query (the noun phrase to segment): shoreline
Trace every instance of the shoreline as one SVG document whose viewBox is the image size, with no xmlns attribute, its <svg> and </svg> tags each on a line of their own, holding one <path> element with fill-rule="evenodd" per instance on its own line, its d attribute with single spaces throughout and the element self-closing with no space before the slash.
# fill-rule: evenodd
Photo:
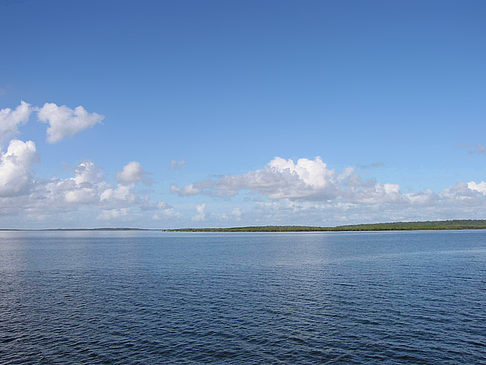
<svg viewBox="0 0 486 365">
<path fill-rule="evenodd" d="M 0 228 L 0 232 L 49 232 L 58 231 L 62 232 L 77 231 L 148 231 L 171 232 L 192 232 L 196 233 L 213 232 L 221 233 L 242 232 L 255 232 L 259 233 L 268 232 L 358 232 L 381 231 L 430 231 L 453 230 L 477 230 L 486 229 L 486 220 L 444 220 L 440 221 L 393 222 L 334 226 L 278 226 L 274 225 L 260 226 L 250 226 L 219 228 L 178 228 L 174 229 L 158 228 L 109 227 L 91 228 L 54 228 L 32 229 Z"/>
</svg>

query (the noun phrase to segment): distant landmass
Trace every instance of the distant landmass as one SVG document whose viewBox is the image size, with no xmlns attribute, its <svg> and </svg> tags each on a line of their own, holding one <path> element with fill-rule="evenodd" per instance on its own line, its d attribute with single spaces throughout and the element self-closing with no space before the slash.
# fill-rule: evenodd
<svg viewBox="0 0 486 365">
<path fill-rule="evenodd" d="M 294 232 L 343 231 L 395 231 L 418 230 L 454 230 L 477 229 L 486 229 L 486 220 L 446 220 L 444 221 L 430 221 L 408 222 L 379 223 L 371 224 L 345 225 L 329 227 L 309 226 L 253 226 L 225 228 L 189 228 L 165 230 L 172 232 Z"/>
<path fill-rule="evenodd" d="M 314 232 L 327 231 L 331 232 L 340 231 L 398 231 L 421 230 L 457 230 L 480 229 L 486 229 L 486 220 L 444 220 L 442 221 L 427 221 L 405 222 L 378 223 L 368 224 L 329 226 L 251 226 L 223 228 L 190 228 L 168 229 L 130 228 L 125 227 L 113 228 L 62 228 L 40 229 L 0 229 L 0 231 L 153 231 L 176 232 Z"/>
</svg>

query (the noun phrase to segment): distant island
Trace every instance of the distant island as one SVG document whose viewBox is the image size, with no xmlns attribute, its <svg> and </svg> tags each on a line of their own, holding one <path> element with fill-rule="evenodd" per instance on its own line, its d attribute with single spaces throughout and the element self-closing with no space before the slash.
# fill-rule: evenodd
<svg viewBox="0 0 486 365">
<path fill-rule="evenodd" d="M 408 222 L 379 223 L 371 224 L 345 225 L 329 227 L 309 226 L 253 226 L 225 228 L 187 228 L 163 230 L 170 232 L 314 232 L 327 231 L 331 232 L 338 231 L 398 231 L 421 230 L 455 230 L 478 229 L 486 229 L 486 220 L 445 220 L 443 221 L 430 221 Z"/>
</svg>

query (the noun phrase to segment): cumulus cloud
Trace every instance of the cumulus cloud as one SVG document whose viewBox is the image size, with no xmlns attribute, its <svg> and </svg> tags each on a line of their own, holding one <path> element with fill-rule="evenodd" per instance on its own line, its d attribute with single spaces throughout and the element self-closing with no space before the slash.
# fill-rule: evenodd
<svg viewBox="0 0 486 365">
<path fill-rule="evenodd" d="M 152 181 L 146 176 L 147 172 L 144 170 L 139 162 L 133 161 L 125 165 L 121 172 L 116 173 L 116 177 L 119 184 L 115 187 L 109 187 L 103 190 L 100 195 L 100 202 L 107 206 L 115 207 L 119 208 L 127 204 L 133 204 L 141 206 L 146 205 L 146 199 L 139 197 L 134 191 L 135 186 L 139 181 L 149 185 Z"/>
<path fill-rule="evenodd" d="M 192 220 L 196 222 L 206 220 L 207 213 L 206 212 L 206 204 L 198 204 L 200 205 L 196 205 L 196 215 L 193 216 Z"/>
<path fill-rule="evenodd" d="M 175 185 L 171 185 L 171 191 L 180 195 L 194 195 L 202 193 L 229 197 L 237 194 L 243 190 L 247 190 L 257 192 L 271 199 L 316 199 L 323 200 L 335 198 L 339 193 L 339 183 L 352 174 L 352 170 L 345 170 L 342 174 L 338 174 L 333 170 L 328 168 L 321 158 L 317 157 L 313 160 L 303 158 L 296 161 L 276 157 L 262 169 L 250 171 L 241 175 L 228 175 L 187 185 L 181 188 Z"/>
<path fill-rule="evenodd" d="M 66 202 L 71 203 L 79 203 L 84 204 L 97 202 L 99 199 L 100 191 L 108 185 L 104 181 L 104 175 L 100 168 L 91 161 L 83 161 L 74 169 L 74 177 L 66 179 L 59 179 L 51 181 L 51 189 L 64 197 Z"/>
<path fill-rule="evenodd" d="M 353 168 L 347 168 L 341 171 L 330 169 L 320 157 L 313 159 L 288 160 L 277 157 L 262 168 L 239 175 L 224 175 L 180 187 L 172 185 L 171 191 L 182 196 L 189 195 L 203 194 L 228 198 L 243 192 L 251 192 L 256 194 L 255 199 L 260 200 L 255 206 L 260 214 L 266 215 L 266 222 L 273 222 L 277 215 L 290 217 L 300 213 L 309 218 L 313 216 L 322 218 L 328 215 L 335 221 L 341 216 L 344 222 L 354 216 L 366 221 L 373 217 L 380 221 L 388 221 L 398 219 L 417 219 L 417 217 L 436 219 L 451 217 L 477 217 L 479 210 L 486 211 L 486 186 L 486 182 L 459 183 L 440 192 L 435 192 L 429 189 L 416 192 L 404 192 L 398 184 L 378 182 L 374 179 L 364 179 L 356 173 Z M 230 218 L 229 214 L 223 214 L 222 218 Z"/>
<path fill-rule="evenodd" d="M 336 195 L 337 182 L 341 177 L 337 176 L 335 171 L 329 169 L 319 156 L 314 160 L 300 159 L 296 162 L 276 157 L 262 169 L 254 170 L 242 175 L 225 175 L 213 180 L 207 180 L 200 182 L 186 185 L 182 188 L 175 185 L 171 185 L 171 191 L 182 196 L 204 193 L 211 195 L 232 196 L 243 190 L 255 191 L 273 199 L 281 199 L 285 198 L 294 199 L 328 199 Z"/>
<path fill-rule="evenodd" d="M 39 108 L 22 101 L 15 109 L 6 108 L 0 110 L 0 215 L 3 223 L 8 222 L 15 227 L 24 222 L 43 221 L 51 227 L 53 221 L 51 217 L 57 217 L 57 222 L 70 220 L 69 226 L 79 226 L 81 217 L 83 222 L 104 219 L 114 220 L 124 217 L 131 220 L 134 216 L 149 218 L 153 215 L 161 219 L 170 218 L 177 219 L 182 216 L 174 207 L 162 202 L 152 202 L 149 191 L 138 189 L 138 183 L 150 184 L 151 180 L 139 162 L 131 161 L 116 176 L 117 184 L 111 184 L 106 181 L 102 170 L 91 161 L 84 161 L 77 166 L 72 177 L 64 178 L 52 177 L 47 179 L 35 178 L 32 168 L 38 157 L 35 143 L 31 141 L 23 141 L 12 138 L 19 133 L 19 126 L 28 122 L 32 113 L 36 112 L 38 120 L 48 124 L 47 135 L 48 142 L 54 143 L 102 122 L 104 117 L 96 113 L 90 113 L 81 106 L 71 109 L 67 106 L 48 103 Z M 177 161 L 177 167 L 181 167 L 185 161 Z M 3 142 L 9 142 L 7 146 L 3 146 Z"/>
<path fill-rule="evenodd" d="M 477 183 L 473 181 L 467 183 L 467 188 L 471 190 L 479 192 L 485 195 L 486 195 L 486 182 L 482 181 L 484 182 Z"/>
<path fill-rule="evenodd" d="M 73 179 L 76 183 L 76 184 L 80 184 L 89 183 L 95 184 L 103 181 L 104 177 L 102 170 L 91 161 L 84 161 L 78 165 L 75 169 L 75 175 Z"/>
<path fill-rule="evenodd" d="M 95 113 L 89 113 L 84 107 L 80 106 L 72 109 L 64 105 L 59 106 L 54 103 L 45 103 L 43 107 L 38 110 L 38 117 L 40 121 L 49 124 L 47 131 L 47 141 L 50 143 L 56 143 L 67 137 L 72 136 L 84 130 L 102 122 L 105 116 Z"/>
<path fill-rule="evenodd" d="M 142 182 L 147 185 L 151 185 L 151 179 L 147 176 L 147 172 L 143 169 L 140 163 L 136 161 L 132 161 L 125 165 L 122 171 L 117 174 L 117 181 L 121 184 L 127 185 L 134 184 L 138 182 Z"/>
<path fill-rule="evenodd" d="M 121 216 L 120 212 L 124 209 L 136 207 L 142 209 L 153 208 L 147 198 L 135 190 L 136 184 L 135 180 L 128 185 L 120 183 L 115 186 L 106 182 L 102 170 L 91 161 L 83 161 L 74 169 L 74 176 L 66 179 L 53 178 L 45 182 L 39 182 L 34 196 L 35 199 L 41 199 L 45 202 L 50 202 L 50 207 L 47 209 L 69 209 L 84 205 L 100 209 L 106 211 L 101 217 L 105 218 L 110 217 L 115 218 Z"/>
<path fill-rule="evenodd" d="M 184 159 L 179 161 L 175 160 L 171 160 L 170 165 L 170 169 L 173 170 L 179 169 L 183 167 L 186 163 L 186 160 Z"/>
<path fill-rule="evenodd" d="M 157 219 L 164 224 L 175 224 L 182 216 L 176 208 L 164 202 L 151 200 L 150 192 L 137 189 L 137 184 L 112 184 L 106 181 L 102 170 L 91 161 L 83 161 L 74 169 L 72 177 L 62 178 L 54 177 L 47 179 L 33 178 L 29 167 L 35 161 L 35 157 L 29 158 L 29 151 L 33 151 L 34 145 L 28 142 L 12 141 L 8 150 L 1 155 L 0 174 L 0 220 L 3 226 L 17 227 L 26 226 L 32 228 L 36 223 L 43 227 L 49 227 L 61 225 L 69 227 L 96 226 L 100 220 L 109 220 L 111 224 L 127 224 L 139 226 L 148 226 Z M 14 162 L 14 166 L 9 165 Z"/>
<path fill-rule="evenodd" d="M 28 192 L 33 182 L 31 167 L 37 159 L 37 155 L 35 143 L 31 141 L 24 142 L 19 140 L 11 140 L 6 152 L 0 152 L 0 197 L 16 196 Z"/>
<path fill-rule="evenodd" d="M 0 109 L 0 144 L 5 142 L 19 133 L 18 128 L 21 125 L 27 123 L 29 119 L 32 112 L 32 109 L 31 105 L 23 101 L 13 110 L 9 108 Z"/>
<path fill-rule="evenodd" d="M 132 191 L 132 186 L 128 185 L 123 185 L 119 184 L 116 188 L 109 188 L 103 191 L 100 196 L 100 202 L 107 202 L 113 204 L 116 202 L 135 202 L 135 196 Z"/>
<path fill-rule="evenodd" d="M 88 203 L 96 201 L 97 196 L 95 191 L 93 189 L 87 188 L 79 188 L 79 189 L 68 191 L 65 194 L 65 198 L 67 202 L 72 203 Z"/>
</svg>

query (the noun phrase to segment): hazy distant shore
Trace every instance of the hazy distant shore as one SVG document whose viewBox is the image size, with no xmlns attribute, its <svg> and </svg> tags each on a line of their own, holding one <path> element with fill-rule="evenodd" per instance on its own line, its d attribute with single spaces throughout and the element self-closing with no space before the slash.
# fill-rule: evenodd
<svg viewBox="0 0 486 365">
<path fill-rule="evenodd" d="M 371 224 L 345 225 L 328 227 L 324 226 L 251 226 L 223 228 L 186 228 L 170 229 L 128 228 L 124 227 L 116 228 L 69 228 L 35 229 L 0 229 L 0 231 L 153 231 L 176 232 L 318 232 L 357 231 L 401 231 L 424 230 L 457 230 L 486 229 L 486 220 L 446 220 L 442 221 L 429 221 L 407 222 L 377 223 Z"/>
<path fill-rule="evenodd" d="M 51 231 L 161 231 L 164 229 L 159 229 L 137 228 L 126 228 L 120 227 L 122 228 L 56 228 L 34 229 L 15 229 L 3 228 L 5 229 L 0 228 L 0 231 L 25 231 L 29 232 L 30 231 L 34 232 Z"/>
</svg>

